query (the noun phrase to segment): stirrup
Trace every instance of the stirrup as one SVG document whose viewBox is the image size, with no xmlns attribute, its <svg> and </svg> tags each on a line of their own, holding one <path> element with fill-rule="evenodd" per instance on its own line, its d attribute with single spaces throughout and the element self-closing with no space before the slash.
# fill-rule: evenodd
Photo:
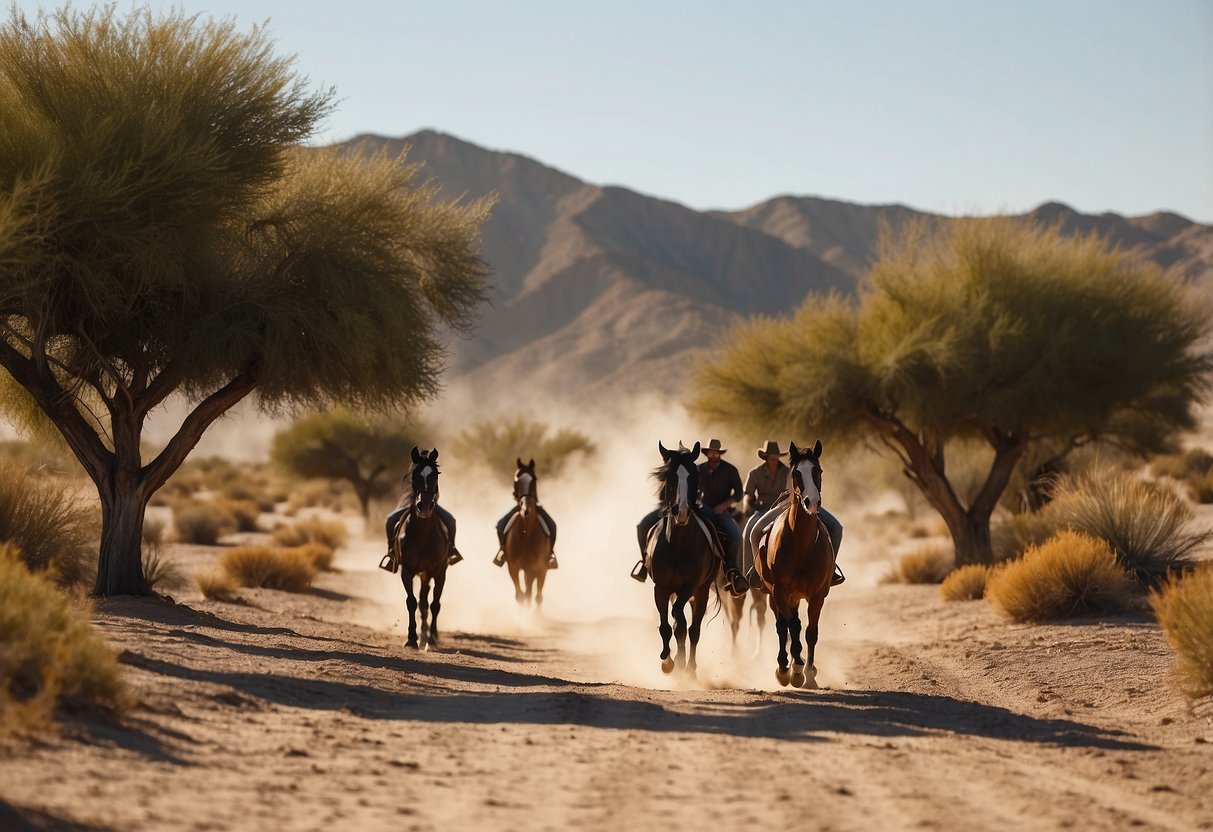
<svg viewBox="0 0 1213 832">
<path fill-rule="evenodd" d="M 648 575 L 648 571 L 643 560 L 640 560 L 631 571 L 630 577 L 637 581 L 642 583 L 646 582 Z"/>
<path fill-rule="evenodd" d="M 553 554 L 549 556 L 548 567 L 547 567 L 549 571 L 558 569 L 559 565 L 556 557 L 553 552 Z"/>
<path fill-rule="evenodd" d="M 397 563 L 393 553 L 390 552 L 384 556 L 379 563 L 379 568 L 380 568 L 393 574 L 397 573 L 400 565 Z"/>
<path fill-rule="evenodd" d="M 846 578 L 841 569 L 835 563 L 834 570 L 831 580 L 831 587 L 836 586 L 845 582 Z"/>
<path fill-rule="evenodd" d="M 463 560 L 463 556 L 454 547 L 450 547 L 447 562 L 447 566 L 455 565 Z"/>
<path fill-rule="evenodd" d="M 749 591 L 749 583 L 739 570 L 731 569 L 726 572 L 725 578 L 726 588 L 732 597 L 737 598 L 742 597 Z"/>
<path fill-rule="evenodd" d="M 502 567 L 506 562 L 506 555 L 503 549 L 499 549 L 498 553 L 497 553 L 492 562 L 494 566 Z"/>
</svg>

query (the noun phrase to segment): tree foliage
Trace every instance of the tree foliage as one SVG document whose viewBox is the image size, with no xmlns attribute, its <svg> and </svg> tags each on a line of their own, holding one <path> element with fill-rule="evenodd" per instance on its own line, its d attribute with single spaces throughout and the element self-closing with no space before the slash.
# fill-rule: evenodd
<svg viewBox="0 0 1213 832">
<path fill-rule="evenodd" d="M 507 420 L 484 420 L 462 431 L 453 444 L 452 455 L 469 464 L 479 464 L 488 468 L 498 480 L 508 483 L 512 480 L 516 470 L 516 460 L 535 459 L 537 473 L 542 476 L 558 476 L 578 453 L 586 457 L 594 456 L 597 448 L 587 435 L 571 429 L 560 429 L 549 435 L 551 425 L 521 417 Z"/>
<path fill-rule="evenodd" d="M 1176 431 L 1194 425 L 1194 405 L 1206 394 L 1211 358 L 1198 344 L 1208 330 L 1208 311 L 1186 288 L 1153 265 L 1134 260 L 1095 236 L 1064 237 L 1059 230 L 997 218 L 956 220 L 939 230 L 913 224 L 898 237 L 887 237 L 880 257 L 857 298 L 811 296 L 789 319 L 758 318 L 739 327 L 721 355 L 700 367 L 693 406 L 702 416 L 761 433 L 785 433 L 843 443 L 874 442 L 893 454 L 951 529 L 960 563 L 990 560 L 989 519 L 1014 470 L 1031 448 L 1050 448 L 1054 454 L 1100 440 L 1138 453 L 1153 450 Z M 975 493 L 967 501 L 958 496 L 947 464 L 949 449 L 960 441 L 985 443 L 993 455 Z"/>
<path fill-rule="evenodd" d="M 368 515 L 370 498 L 387 493 L 407 460 L 412 448 L 420 444 L 421 430 L 403 420 L 363 415 L 344 408 L 336 408 L 304 417 L 275 435 L 271 449 L 271 457 L 274 462 L 297 476 L 308 478 L 342 479 L 350 482 L 357 494 L 364 517 Z"/>
<path fill-rule="evenodd" d="M 231 23 L 142 10 L 120 19 L 111 8 L 80 13 L 69 8 L 31 20 L 16 10 L 0 29 L 0 303 L 0 363 L 52 421 L 99 489 L 104 517 L 98 593 L 146 591 L 138 570 L 138 533 L 147 499 L 181 463 L 210 423 L 256 389 L 264 408 L 322 407 L 337 401 L 352 407 L 402 407 L 434 393 L 443 357 L 437 326 L 467 327 L 483 294 L 486 268 L 478 256 L 478 230 L 490 204 L 438 201 L 436 184 L 419 182 L 419 167 L 381 156 L 370 160 L 300 148 L 330 107 L 331 93 L 309 91 L 288 59 L 275 57 L 264 28 L 239 33 Z M 150 461 L 141 460 L 139 438 L 148 413 L 175 394 L 194 403 L 176 435 Z"/>
</svg>

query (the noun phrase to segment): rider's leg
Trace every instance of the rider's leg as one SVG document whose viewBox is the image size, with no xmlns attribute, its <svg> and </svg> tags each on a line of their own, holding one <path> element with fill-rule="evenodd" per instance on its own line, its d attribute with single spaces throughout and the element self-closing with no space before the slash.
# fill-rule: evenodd
<svg viewBox="0 0 1213 832">
<path fill-rule="evenodd" d="M 449 534 L 449 551 L 448 564 L 453 565 L 459 562 L 463 559 L 456 546 L 456 522 L 454 517 L 446 510 L 436 503 L 433 509 L 447 529 Z"/>
<path fill-rule="evenodd" d="M 760 515 L 755 515 L 747 526 L 746 540 L 750 547 L 751 557 L 748 568 L 753 569 L 754 562 L 760 552 L 762 537 L 767 528 L 773 524 L 783 513 L 789 504 L 789 500 L 785 497 L 777 502 L 773 507 Z M 758 580 L 753 580 L 749 582 L 753 586 L 760 584 Z"/>
<path fill-rule="evenodd" d="M 713 513 L 718 527 L 723 531 L 726 539 L 725 556 L 725 572 L 730 592 L 735 595 L 742 595 L 748 588 L 748 584 L 741 570 L 741 564 L 742 534 L 731 514 L 726 512 L 719 514 Z"/>
<path fill-rule="evenodd" d="M 647 539 L 651 528 L 658 522 L 661 512 L 661 508 L 657 508 L 645 515 L 636 527 L 638 543 L 640 551 L 640 559 L 634 567 L 630 576 L 642 583 L 647 579 L 647 569 L 645 565 Z"/>
<path fill-rule="evenodd" d="M 496 528 L 499 544 L 499 549 L 493 560 L 494 565 L 501 566 L 505 563 L 505 555 L 504 546 L 506 529 L 512 516 L 518 511 L 517 506 L 513 506 L 498 522 Z"/>
<path fill-rule="evenodd" d="M 843 526 L 834 516 L 823 507 L 819 507 L 818 511 L 819 517 L 825 527 L 833 548 L 836 559 L 839 551 L 843 534 Z M 838 585 L 845 581 L 845 577 L 837 564 L 837 559 L 831 585 Z"/>
<path fill-rule="evenodd" d="M 550 533 L 552 549 L 549 560 L 549 569 L 554 569 L 558 568 L 558 563 L 555 553 L 555 549 L 557 530 L 556 523 L 547 512 L 542 505 L 537 505 L 537 510 L 543 523 L 547 528 Z"/>
<path fill-rule="evenodd" d="M 380 562 L 380 567 L 394 571 L 391 567 L 396 566 L 394 540 L 397 528 L 407 510 L 407 507 L 400 507 L 387 515 L 385 519 L 385 529 L 387 541 L 387 554 Z"/>
</svg>

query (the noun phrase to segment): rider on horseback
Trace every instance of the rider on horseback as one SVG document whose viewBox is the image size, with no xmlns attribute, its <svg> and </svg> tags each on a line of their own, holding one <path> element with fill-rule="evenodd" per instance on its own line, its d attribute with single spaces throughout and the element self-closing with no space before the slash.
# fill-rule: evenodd
<svg viewBox="0 0 1213 832">
<path fill-rule="evenodd" d="M 526 496 L 526 491 L 520 493 L 520 481 L 516 475 L 515 482 L 515 499 L 519 501 L 498 521 L 496 528 L 499 544 L 499 549 L 493 560 L 494 565 L 501 567 L 506 564 L 505 540 L 507 532 L 514 518 L 521 513 L 521 498 Z M 558 569 L 558 563 L 555 553 L 555 549 L 557 530 L 556 524 L 542 504 L 537 501 L 535 505 L 541 523 L 548 533 L 551 539 L 551 553 L 549 557 L 548 570 Z M 520 471 L 529 467 L 533 473 L 535 461 L 532 457 L 528 466 L 524 466 L 520 457 L 516 462 Z M 528 478 L 527 487 L 533 487 L 534 477 L 530 474 L 525 474 Z"/>
<path fill-rule="evenodd" d="M 391 572 L 395 572 L 396 556 L 394 543 L 398 528 L 402 520 L 412 505 L 415 496 L 412 478 L 412 467 L 404 474 L 402 491 L 397 508 L 387 515 L 385 525 L 388 553 L 381 565 L 392 564 Z M 455 546 L 456 524 L 455 518 L 446 510 L 437 504 L 437 487 L 435 483 L 434 492 L 434 511 L 446 529 L 449 541 L 448 548 L 448 565 L 454 565 L 463 559 Z M 438 456 L 435 450 L 434 457 Z M 414 455 L 418 450 L 414 449 Z"/>
</svg>

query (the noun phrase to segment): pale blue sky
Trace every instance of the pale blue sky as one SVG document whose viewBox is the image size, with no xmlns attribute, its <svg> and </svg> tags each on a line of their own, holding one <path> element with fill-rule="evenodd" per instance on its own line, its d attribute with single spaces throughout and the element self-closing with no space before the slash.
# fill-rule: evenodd
<svg viewBox="0 0 1213 832">
<path fill-rule="evenodd" d="M 623 185 L 700 208 L 739 208 L 782 193 L 826 196 L 864 203 L 898 202 L 944 212 L 1022 210 L 1054 198 L 1089 212 L 1145 213 L 1164 208 L 1213 223 L 1213 0 L 1021 0 L 1017 2 L 930 0 L 831 2 L 477 2 L 183 0 L 187 11 L 229 16 L 249 25 L 267 19 L 280 51 L 298 55 L 298 68 L 315 82 L 335 86 L 341 102 L 321 136 L 331 141 L 367 131 L 396 137 L 429 126 L 492 148 L 517 151 L 596 183 Z"/>
</svg>

